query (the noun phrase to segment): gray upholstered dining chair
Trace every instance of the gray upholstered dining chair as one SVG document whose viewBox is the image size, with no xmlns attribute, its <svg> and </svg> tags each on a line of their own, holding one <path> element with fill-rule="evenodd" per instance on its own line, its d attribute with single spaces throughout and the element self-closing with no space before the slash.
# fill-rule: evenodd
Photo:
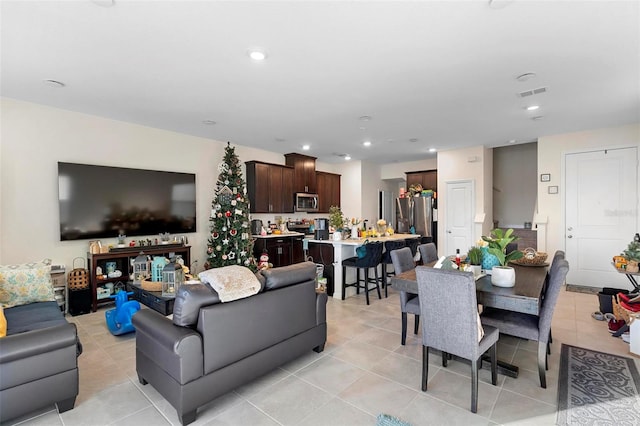
<svg viewBox="0 0 640 426">
<path fill-rule="evenodd" d="M 568 262 L 561 258 L 556 261 L 557 267 L 552 268 L 549 277 L 549 284 L 542 300 L 539 316 L 534 315 L 491 308 L 484 309 L 481 315 L 482 324 L 499 328 L 501 333 L 538 342 L 538 368 L 541 387 L 546 389 L 547 352 L 553 314 L 561 288 L 565 280 L 569 267 Z"/>
<path fill-rule="evenodd" d="M 418 333 L 420 314 L 419 298 L 414 294 L 403 291 L 399 291 L 401 310 L 402 331 L 401 338 L 401 344 L 406 345 L 407 319 L 407 314 L 415 314 L 414 327 L 414 334 Z M 404 247 L 404 248 L 393 250 L 390 254 L 395 273 L 399 274 L 410 270 L 415 269 L 415 263 L 410 247 Z"/>
<path fill-rule="evenodd" d="M 432 243 L 419 244 L 418 249 L 423 264 L 427 264 L 431 262 L 434 262 L 438 260 L 438 256 L 437 249 L 435 243 L 431 242 Z"/>
<path fill-rule="evenodd" d="M 490 351 L 491 361 L 492 384 L 497 385 L 497 343 L 499 336 L 498 329 L 489 325 L 484 327 L 484 337 L 481 333 L 479 322 L 475 280 L 472 273 L 437 269 L 419 266 L 416 271 L 421 311 L 423 322 L 422 332 L 423 346 L 422 373 L 422 390 L 427 391 L 429 347 L 442 351 L 442 365 L 446 367 L 448 353 L 471 361 L 471 412 L 477 413 L 478 387 L 478 371 L 482 356 L 485 352 Z M 452 319 L 455 326 L 451 327 Z"/>
</svg>

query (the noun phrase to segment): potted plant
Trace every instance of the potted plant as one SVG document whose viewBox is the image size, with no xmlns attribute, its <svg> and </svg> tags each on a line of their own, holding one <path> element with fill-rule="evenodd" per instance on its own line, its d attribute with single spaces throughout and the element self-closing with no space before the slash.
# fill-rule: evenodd
<svg viewBox="0 0 640 426">
<path fill-rule="evenodd" d="M 333 236 L 333 240 L 340 240 L 342 236 L 341 234 L 344 226 L 345 222 L 344 216 L 339 206 L 330 206 L 329 217 L 329 225 L 334 229 Z"/>
<path fill-rule="evenodd" d="M 623 253 L 624 258 L 627 260 L 626 271 L 630 273 L 636 273 L 639 271 L 640 253 L 640 241 L 637 241 L 635 237 L 634 240 L 630 242 L 627 249 Z"/>
<path fill-rule="evenodd" d="M 476 278 L 481 272 L 481 266 L 483 257 L 483 253 L 481 247 L 473 246 L 468 250 L 467 257 L 469 260 L 471 270 Z"/>
<path fill-rule="evenodd" d="M 513 234 L 513 229 L 503 230 L 498 228 L 492 230 L 489 237 L 483 236 L 482 239 L 488 243 L 488 252 L 496 257 L 499 265 L 493 267 L 491 280 L 494 285 L 502 287 L 511 287 L 515 285 L 515 272 L 513 268 L 507 265 L 509 262 L 523 257 L 523 253 L 519 250 L 515 250 L 507 254 L 506 251 L 508 245 L 520 238 Z"/>
</svg>

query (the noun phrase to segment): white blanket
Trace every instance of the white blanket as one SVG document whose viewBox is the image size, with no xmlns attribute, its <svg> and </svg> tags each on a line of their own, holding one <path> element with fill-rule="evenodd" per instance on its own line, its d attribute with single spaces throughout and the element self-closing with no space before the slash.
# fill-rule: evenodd
<svg viewBox="0 0 640 426">
<path fill-rule="evenodd" d="M 216 268 L 204 271 L 198 274 L 201 281 L 209 284 L 219 295 L 221 302 L 226 302 L 245 298 L 257 294 L 261 287 L 260 282 L 251 270 L 245 267 L 236 265 L 226 266 L 227 267 Z"/>
</svg>

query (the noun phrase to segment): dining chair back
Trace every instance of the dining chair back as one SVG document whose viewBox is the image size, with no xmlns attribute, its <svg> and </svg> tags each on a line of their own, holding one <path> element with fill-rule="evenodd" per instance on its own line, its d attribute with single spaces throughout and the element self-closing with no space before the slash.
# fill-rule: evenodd
<svg viewBox="0 0 640 426">
<path fill-rule="evenodd" d="M 364 289 L 366 302 L 369 306 L 369 291 L 377 290 L 379 299 L 381 299 L 381 295 L 379 283 L 380 279 L 377 267 L 382 262 L 383 242 L 371 242 L 364 245 L 366 251 L 363 257 L 356 256 L 343 260 L 342 265 L 343 273 L 342 300 L 344 300 L 346 287 L 352 286 L 356 287 L 356 293 L 359 294 L 360 287 Z M 352 283 L 346 283 L 346 267 L 352 267 L 356 268 L 356 281 Z M 369 272 L 370 267 L 374 269 L 375 278 L 369 278 Z M 360 269 L 364 270 L 364 280 L 360 280 Z M 370 287 L 371 282 L 375 284 L 375 287 Z"/>
<path fill-rule="evenodd" d="M 420 309 L 419 300 L 416 294 L 412 294 L 404 291 L 399 291 L 401 310 L 401 344 L 406 345 L 407 321 L 407 314 L 411 314 L 415 315 L 414 322 L 414 334 L 418 334 Z M 390 254 L 395 273 L 399 274 L 416 268 L 413 256 L 409 247 L 403 248 L 394 250 Z"/>
<path fill-rule="evenodd" d="M 498 329 L 491 326 L 484 327 L 484 336 L 480 335 L 475 280 L 472 273 L 435 269 L 419 265 L 416 270 L 421 313 L 423 319 L 422 336 L 423 341 L 422 380 L 422 390 L 426 392 L 428 373 L 428 349 L 432 348 L 442 351 L 443 367 L 447 364 L 447 355 L 451 354 L 471 361 L 472 374 L 471 411 L 477 413 L 478 366 L 484 353 L 490 350 L 492 369 L 492 382 L 495 386 L 497 379 L 496 345 L 499 335 Z"/>
<path fill-rule="evenodd" d="M 438 260 L 438 256 L 437 249 L 435 244 L 431 242 L 432 243 L 420 244 L 418 247 L 418 251 L 420 252 L 420 256 L 423 264 L 427 264 Z"/>
<path fill-rule="evenodd" d="M 484 309 L 481 315 L 482 325 L 489 325 L 499 328 L 501 333 L 538 342 L 538 368 L 541 387 L 546 389 L 546 377 L 548 346 L 550 335 L 552 318 L 557 302 L 559 294 L 569 269 L 569 263 L 564 259 L 559 258 L 556 262 L 558 266 L 550 272 L 548 286 L 541 304 L 539 315 L 534 315 L 500 309 L 488 308 Z"/>
</svg>

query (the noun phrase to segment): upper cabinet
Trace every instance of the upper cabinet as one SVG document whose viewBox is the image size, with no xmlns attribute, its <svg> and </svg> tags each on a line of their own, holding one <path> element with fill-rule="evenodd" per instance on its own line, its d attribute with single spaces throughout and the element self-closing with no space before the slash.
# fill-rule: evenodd
<svg viewBox="0 0 640 426">
<path fill-rule="evenodd" d="M 316 172 L 319 203 L 318 211 L 323 213 L 328 212 L 331 206 L 340 206 L 340 188 L 341 184 L 340 181 L 341 175 L 326 172 L 322 172 Z"/>
<path fill-rule="evenodd" d="M 247 191 L 250 202 L 250 211 L 253 213 L 291 213 L 294 211 L 293 206 L 293 189 L 294 171 L 293 167 L 286 166 L 255 161 L 246 161 Z"/>
<path fill-rule="evenodd" d="M 287 166 L 292 166 L 294 171 L 293 188 L 293 192 L 315 193 L 318 192 L 318 188 L 315 167 L 317 158 L 295 153 L 290 153 L 285 155 L 285 161 Z"/>
<path fill-rule="evenodd" d="M 429 171 L 411 172 L 406 172 L 406 183 L 407 189 L 412 185 L 416 184 L 420 184 L 424 189 L 430 189 L 437 192 L 437 170 L 427 170 Z"/>
</svg>

